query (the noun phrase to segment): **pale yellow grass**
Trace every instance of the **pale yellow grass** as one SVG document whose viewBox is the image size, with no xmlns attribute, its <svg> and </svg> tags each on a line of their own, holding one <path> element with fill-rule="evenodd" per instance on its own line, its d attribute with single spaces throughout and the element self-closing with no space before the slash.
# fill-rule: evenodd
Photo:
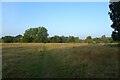
<svg viewBox="0 0 120 80">
<path fill-rule="evenodd" d="M 10 44 L 10 43 L 2 43 L 3 48 L 14 48 L 14 47 L 40 47 L 41 45 L 42 47 L 47 47 L 47 49 L 56 49 L 56 48 L 70 48 L 70 47 L 77 47 L 77 46 L 86 46 L 86 45 L 89 45 L 87 43 L 12 43 Z M 12 44 L 12 45 L 11 44 Z"/>
</svg>

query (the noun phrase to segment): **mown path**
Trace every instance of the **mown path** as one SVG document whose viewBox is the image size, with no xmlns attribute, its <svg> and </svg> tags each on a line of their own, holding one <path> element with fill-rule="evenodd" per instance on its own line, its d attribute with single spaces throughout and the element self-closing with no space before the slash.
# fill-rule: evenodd
<svg viewBox="0 0 120 80">
<path fill-rule="evenodd" d="M 51 78 L 49 77 L 55 77 L 56 74 L 57 76 L 56 69 L 57 68 L 56 65 L 57 64 L 53 56 L 47 51 L 47 47 L 45 45 L 44 47 L 43 54 L 42 58 L 43 56 L 41 71 L 42 69 L 41 77 L 46 78 L 47 77 Z"/>
<path fill-rule="evenodd" d="M 70 75 L 63 71 L 67 71 L 63 68 L 65 68 L 64 65 L 63 61 L 62 63 L 61 61 L 58 56 L 57 56 L 53 54 L 48 50 L 47 51 L 47 47 L 45 45 L 44 47 L 43 56 L 42 60 L 43 58 L 42 63 L 41 72 L 42 70 L 41 77 L 44 78 L 61 78 L 62 76 L 62 78 L 66 77 L 70 77 Z"/>
</svg>

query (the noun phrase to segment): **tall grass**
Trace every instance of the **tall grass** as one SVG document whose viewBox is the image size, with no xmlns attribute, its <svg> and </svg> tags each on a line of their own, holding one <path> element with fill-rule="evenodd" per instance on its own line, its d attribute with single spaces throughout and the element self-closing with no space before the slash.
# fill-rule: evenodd
<svg viewBox="0 0 120 80">
<path fill-rule="evenodd" d="M 9 44 L 5 44 L 1 45 L 3 46 L 2 50 L 4 51 L 2 52 L 3 58 L 3 77 L 6 78 L 117 78 L 118 76 L 118 47 L 114 46 L 108 46 L 97 44 L 88 44 L 82 43 L 84 44 L 64 43 L 63 44 L 57 43 L 48 43 L 44 44 L 40 43 L 28 43 L 30 44 L 24 43 L 21 44 L 17 43 L 11 44 L 7 43 Z"/>
</svg>

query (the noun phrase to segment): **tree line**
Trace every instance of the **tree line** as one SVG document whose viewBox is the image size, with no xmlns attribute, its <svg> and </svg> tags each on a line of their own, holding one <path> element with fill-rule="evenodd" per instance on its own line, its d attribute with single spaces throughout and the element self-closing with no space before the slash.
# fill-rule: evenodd
<svg viewBox="0 0 120 80">
<path fill-rule="evenodd" d="M 23 43 L 21 42 L 28 43 L 110 43 L 114 42 L 112 38 L 111 37 L 107 37 L 104 35 L 99 38 L 92 38 L 91 36 L 87 36 L 85 40 L 79 39 L 79 37 L 69 36 L 61 36 L 55 35 L 51 37 L 49 37 L 48 31 L 45 27 L 39 26 L 41 27 L 31 28 L 27 29 L 23 35 L 22 37 L 22 35 L 12 36 L 5 36 L 1 38 L 1 41 L 5 43 L 14 43 L 18 42 L 21 43 L 19 42 Z"/>
</svg>

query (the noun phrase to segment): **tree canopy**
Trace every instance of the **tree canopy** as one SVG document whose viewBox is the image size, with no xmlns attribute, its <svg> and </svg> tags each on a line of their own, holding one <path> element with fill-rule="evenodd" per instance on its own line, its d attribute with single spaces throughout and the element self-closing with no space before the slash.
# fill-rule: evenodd
<svg viewBox="0 0 120 80">
<path fill-rule="evenodd" d="M 44 27 L 39 27 L 37 28 L 31 28 L 26 30 L 24 34 L 23 41 L 24 42 L 39 42 L 43 43 L 47 42 L 48 38 L 47 39 L 48 35 L 47 31 L 49 31 Z"/>
<path fill-rule="evenodd" d="M 93 43 L 92 37 L 91 36 L 87 36 L 86 39 L 88 43 Z"/>
<path fill-rule="evenodd" d="M 14 41 L 14 37 L 12 36 L 6 36 L 1 38 L 3 39 L 5 43 L 12 43 Z"/>
<path fill-rule="evenodd" d="M 112 33 L 112 36 L 113 40 L 118 41 L 120 41 L 120 1 L 118 2 L 110 2 L 109 9 L 110 7 L 110 11 L 109 14 L 112 21 L 113 22 L 111 26 L 114 30 Z"/>
</svg>

